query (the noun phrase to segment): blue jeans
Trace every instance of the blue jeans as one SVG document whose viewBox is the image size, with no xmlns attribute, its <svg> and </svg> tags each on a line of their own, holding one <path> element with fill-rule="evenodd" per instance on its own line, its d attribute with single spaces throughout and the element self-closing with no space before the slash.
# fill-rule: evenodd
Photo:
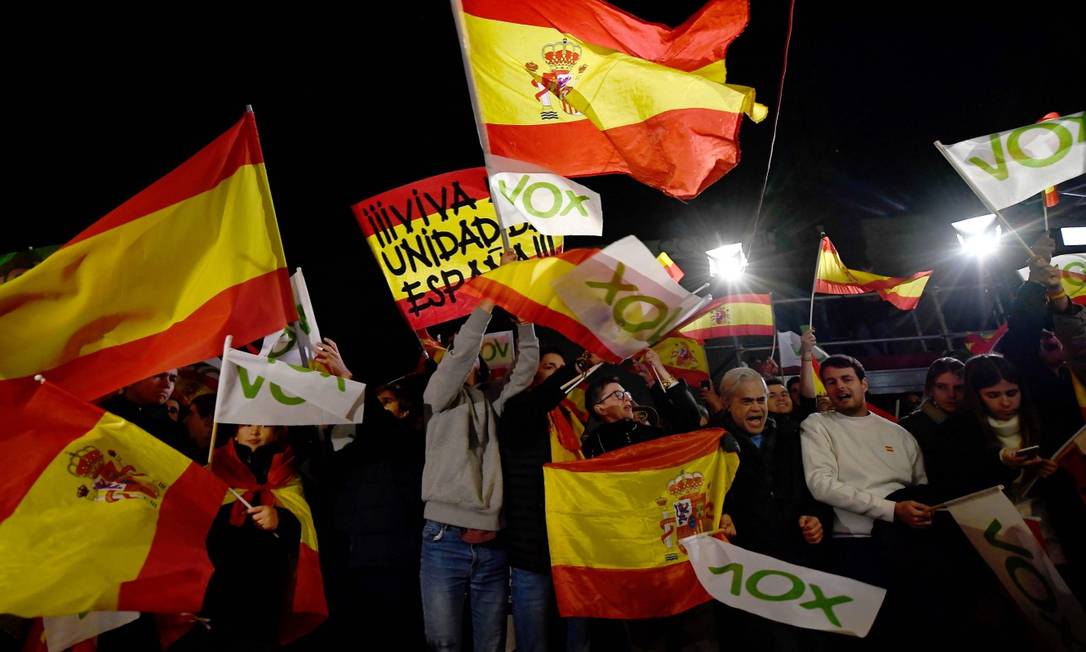
<svg viewBox="0 0 1086 652">
<path fill-rule="evenodd" d="M 508 597 L 508 567 L 505 550 L 495 543 L 471 544 L 461 541 L 461 528 L 427 520 L 423 528 L 420 578 L 426 639 L 431 650 L 460 650 L 464 601 L 468 597 L 471 611 L 474 651 L 479 652 L 501 652 L 505 647 L 506 608 Z"/>
<path fill-rule="evenodd" d="M 554 648 L 548 640 L 556 634 L 560 636 L 564 628 L 565 650 L 569 652 L 583 652 L 588 650 L 587 619 L 579 618 L 559 619 L 552 579 L 549 574 L 543 574 L 511 567 L 513 614 L 517 652 L 546 652 Z"/>
</svg>

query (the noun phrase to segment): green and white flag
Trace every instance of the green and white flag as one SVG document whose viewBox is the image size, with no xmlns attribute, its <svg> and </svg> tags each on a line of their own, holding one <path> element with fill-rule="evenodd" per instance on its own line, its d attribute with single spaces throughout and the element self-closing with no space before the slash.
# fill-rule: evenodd
<svg viewBox="0 0 1086 652">
<path fill-rule="evenodd" d="M 487 168 L 492 196 L 504 227 L 510 227 L 527 222 L 544 235 L 580 235 L 601 236 L 603 222 L 601 198 L 599 194 L 584 186 L 539 166 L 495 155 L 487 155 Z"/>
<path fill-rule="evenodd" d="M 120 627 L 136 620 L 139 616 L 139 612 L 125 611 L 93 611 L 75 615 L 47 617 L 42 618 L 46 644 L 49 652 L 62 652 L 81 642 L 94 638 L 103 633 Z"/>
<path fill-rule="evenodd" d="M 681 540 L 701 585 L 715 599 L 727 605 L 772 620 L 800 627 L 862 637 L 867 635 L 886 595 L 886 590 L 855 580 L 784 562 L 768 556 L 746 550 L 708 535 L 696 535 Z"/>
<path fill-rule="evenodd" d="M 309 357 L 313 356 L 314 347 L 321 342 L 321 336 L 302 270 L 299 267 L 290 279 L 299 320 L 298 325 L 302 335 Z M 289 324 L 282 330 L 265 336 L 260 353 L 261 357 L 280 360 L 291 364 L 302 365 L 302 358 L 298 348 L 297 336 L 293 324 Z"/>
<path fill-rule="evenodd" d="M 1013 130 L 967 140 L 948 146 L 936 141 L 935 145 L 987 207 L 993 212 L 1022 201 L 1056 184 L 1086 173 L 1086 119 L 1083 111 L 1070 115 L 1021 127 Z"/>
<path fill-rule="evenodd" d="M 1086 642 L 1086 615 L 1055 568 L 1053 563 L 1026 524 L 1018 510 L 1003 493 L 1000 486 L 996 486 L 944 504 L 965 534 L 1014 600 L 1053 650 L 1073 649 L 1069 641 Z"/>
<path fill-rule="evenodd" d="M 362 422 L 365 385 L 300 366 L 253 355 L 229 348 L 224 358 L 219 380 L 218 403 L 215 418 L 220 423 L 274 425 L 308 425 L 358 423 Z"/>
</svg>

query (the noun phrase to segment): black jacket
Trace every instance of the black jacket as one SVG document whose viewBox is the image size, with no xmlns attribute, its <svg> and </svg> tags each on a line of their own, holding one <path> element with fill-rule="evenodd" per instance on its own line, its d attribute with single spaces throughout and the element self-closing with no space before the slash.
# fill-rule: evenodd
<svg viewBox="0 0 1086 652">
<path fill-rule="evenodd" d="M 543 465 L 551 461 L 550 426 L 548 415 L 566 397 L 561 386 L 577 375 L 576 369 L 568 365 L 558 369 L 544 382 L 509 399 L 502 414 L 498 431 L 502 464 L 504 500 L 503 512 L 505 525 L 502 531 L 510 566 L 538 573 L 550 573 L 550 563 L 545 514 Z"/>
<path fill-rule="evenodd" d="M 587 459 L 630 445 L 644 442 L 670 434 L 689 432 L 697 429 L 701 420 L 697 405 L 683 380 L 679 381 L 665 392 L 656 384 L 652 385 L 651 392 L 656 406 L 664 423 L 661 427 L 651 426 L 628 420 L 600 424 L 582 435 L 582 451 Z"/>
</svg>

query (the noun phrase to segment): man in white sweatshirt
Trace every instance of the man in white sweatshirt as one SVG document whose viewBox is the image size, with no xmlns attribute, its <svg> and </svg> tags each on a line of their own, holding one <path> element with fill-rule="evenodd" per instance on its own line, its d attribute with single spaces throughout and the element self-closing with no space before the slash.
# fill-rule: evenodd
<svg viewBox="0 0 1086 652">
<path fill-rule="evenodd" d="M 912 500 L 891 501 L 887 496 L 897 491 L 927 482 L 922 456 L 915 438 L 903 428 L 869 411 L 866 402 L 867 381 L 862 363 L 849 356 L 833 355 L 821 362 L 820 376 L 836 411 L 810 414 L 801 425 L 801 442 L 806 482 L 814 498 L 834 508 L 832 549 L 836 572 L 883 587 L 884 564 L 869 542 L 875 519 L 889 522 L 898 521 L 914 528 L 931 527 L 932 511 L 929 506 Z"/>
</svg>

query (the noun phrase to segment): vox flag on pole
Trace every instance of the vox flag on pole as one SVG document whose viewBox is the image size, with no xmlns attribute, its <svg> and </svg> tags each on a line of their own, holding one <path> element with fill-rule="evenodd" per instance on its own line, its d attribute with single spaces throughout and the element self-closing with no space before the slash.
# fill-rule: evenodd
<svg viewBox="0 0 1086 652">
<path fill-rule="evenodd" d="M 498 156 L 487 156 L 491 194 L 499 204 L 499 213 L 503 226 L 511 227 L 528 222 L 540 233 L 551 236 L 572 235 L 601 236 L 603 227 L 602 202 L 599 194 L 582 185 L 535 165 Z"/>
<path fill-rule="evenodd" d="M 771 294 L 744 294 L 742 295 L 731 295 L 715 299 L 699 310 L 699 315 L 679 328 L 679 334 L 703 342 L 708 339 L 726 337 L 753 335 L 773 336 L 774 327 Z"/>
<path fill-rule="evenodd" d="M 1060 269 L 1061 284 L 1069 299 L 1076 304 L 1086 305 L 1086 254 L 1076 253 L 1057 255 L 1051 259 L 1051 263 Z M 1029 278 L 1029 267 L 1017 270 L 1023 281 Z"/>
<path fill-rule="evenodd" d="M 226 333 L 232 333 L 241 341 L 254 341 L 296 319 L 283 252 L 253 115 L 250 111 L 229 130 L 177 168 L 105 216 L 25 274 L 0 287 L 0 397 L 29 382 L 39 372 L 82 399 L 90 400 L 158 372 L 217 356 Z"/>
<path fill-rule="evenodd" d="M 944 504 L 959 526 L 1020 608 L 1053 650 L 1071 649 L 1068 640 L 1086 641 L 1086 615 L 1036 538 L 1031 532 L 1016 508 L 997 486 Z"/>
<path fill-rule="evenodd" d="M 737 453 L 723 450 L 721 442 L 726 433 L 718 427 L 667 437 L 623 448 L 589 460 L 545 464 L 544 471 L 546 520 L 555 590 L 562 617 L 637 619 L 662 617 L 680 613 L 711 599 L 698 582 L 680 539 L 717 529 L 726 494 L 733 481 L 739 462 Z"/>
<path fill-rule="evenodd" d="M 260 357 L 229 348 L 223 362 L 219 383 L 215 420 L 221 423 L 276 425 L 310 425 L 358 423 L 362 422 L 365 385 L 320 371 Z"/>
<path fill-rule="evenodd" d="M 20 406 L 6 409 L 0 424 L 0 456 L 9 461 L 0 484 L 0 611 L 25 617 L 58 616 L 94 611 L 198 612 L 212 571 L 204 540 L 226 493 L 226 485 L 179 453 L 132 424 L 83 401 L 48 382 L 29 391 Z"/>
<path fill-rule="evenodd" d="M 844 577 L 792 564 L 761 554 L 749 551 L 713 537 L 701 535 L 683 539 L 690 561 L 702 586 L 712 597 L 725 604 L 769 619 L 799 627 L 862 637 L 867 635 L 886 595 L 885 589 Z"/>
<path fill-rule="evenodd" d="M 1013 130 L 967 140 L 948 146 L 936 141 L 936 147 L 988 208 L 993 212 L 1018 203 L 1059 183 L 1086 173 L 1086 114 L 1081 112 L 1024 126 Z"/>
<path fill-rule="evenodd" d="M 599 0 L 554 0 L 546 3 L 523 0 L 454 0 L 465 58 L 475 91 L 478 122 L 490 153 L 541 165 L 561 175 L 570 177 L 614 173 L 627 174 L 671 196 L 684 199 L 695 197 L 739 163 L 739 131 L 744 113 L 759 122 L 768 110 L 755 102 L 752 88 L 725 84 L 724 52 L 749 22 L 747 0 L 711 0 L 684 24 L 672 29 L 644 22 Z"/>
<path fill-rule="evenodd" d="M 891 277 L 847 268 L 841 260 L 839 254 L 828 237 L 823 236 L 818 261 L 815 288 L 817 292 L 825 294 L 856 295 L 872 292 L 878 293 L 882 299 L 902 310 L 911 310 L 915 309 L 931 275 L 931 270 L 920 272 L 908 277 Z"/>
<path fill-rule="evenodd" d="M 290 278 L 293 298 L 298 315 L 298 325 L 306 342 L 307 351 L 313 352 L 317 344 L 321 343 L 321 336 L 302 270 L 299 268 Z M 280 360 L 291 364 L 302 365 L 302 360 L 294 328 L 289 325 L 280 331 L 265 336 L 260 353 L 262 357 Z"/>
<path fill-rule="evenodd" d="M 627 236 L 591 256 L 553 283 L 555 291 L 582 324 L 586 327 L 618 358 L 624 359 L 657 342 L 702 307 L 705 301 L 676 283 L 645 246 L 634 236 Z"/>
<path fill-rule="evenodd" d="M 352 209 L 373 254 L 387 281 L 394 300 L 412 329 L 417 330 L 471 313 L 477 302 L 459 291 L 468 280 L 498 268 L 502 251 L 501 228 L 491 199 L 485 167 L 477 167 L 443 174 L 402 186 L 355 204 Z M 552 255 L 561 250 L 563 238 L 542 235 L 527 223 L 507 230 L 510 243 L 520 259 Z"/>
</svg>

